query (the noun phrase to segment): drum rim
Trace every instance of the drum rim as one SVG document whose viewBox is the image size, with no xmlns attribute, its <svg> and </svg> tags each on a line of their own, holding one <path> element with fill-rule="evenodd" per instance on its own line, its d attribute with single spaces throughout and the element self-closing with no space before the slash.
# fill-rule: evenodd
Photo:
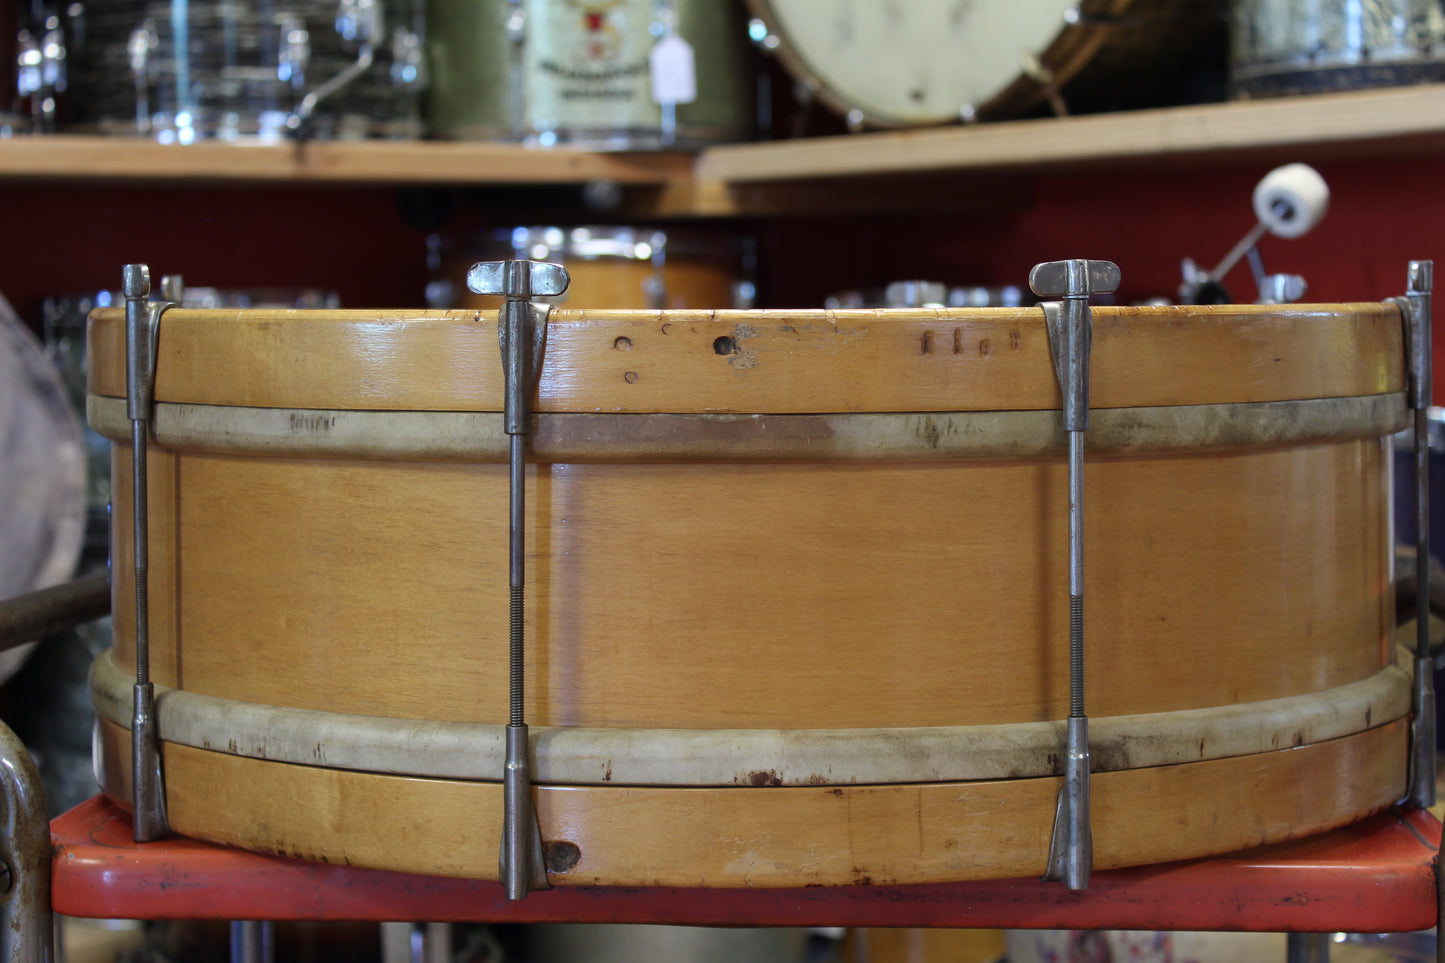
<svg viewBox="0 0 1445 963">
<path fill-rule="evenodd" d="M 911 412 L 1057 408 L 1060 401 L 1042 309 L 1025 308 L 837 310 L 553 310 L 548 325 L 535 410 L 545 412 L 841 413 L 854 411 Z M 500 411 L 503 391 L 493 312 L 481 310 L 248 311 L 172 309 L 160 321 L 155 397 L 162 402 L 280 408 L 463 411 Z M 1397 305 L 1379 302 L 1287 306 L 1095 308 L 1090 399 L 1091 409 L 1268 401 L 1391 393 L 1405 388 L 1403 331 Z M 90 320 L 91 393 L 124 398 L 123 310 L 93 311 Z"/>
<path fill-rule="evenodd" d="M 895 413 L 732 415 L 682 414 L 546 413 L 535 415 L 529 450 L 532 460 L 542 463 L 671 461 L 679 458 L 774 461 L 985 460 L 1061 457 L 1068 446 L 1058 410 Z M 510 446 L 501 413 L 268 408 L 160 403 L 153 409 L 152 438 L 165 449 L 298 457 L 343 457 L 440 461 L 507 461 Z M 1403 393 L 1254 403 L 1116 408 L 1093 411 L 1085 445 L 1091 454 L 1129 456 L 1178 452 L 1194 454 L 1388 437 L 1408 426 L 1409 414 Z M 91 394 L 87 399 L 87 420 L 98 433 L 121 444 L 131 440 L 125 400 Z"/>
<path fill-rule="evenodd" d="M 1047 777 L 1062 774 L 1063 721 L 987 725 L 857 729 L 667 729 L 531 726 L 535 782 L 551 785 L 718 787 L 885 785 Z M 161 741 L 268 761 L 380 774 L 496 782 L 503 772 L 505 725 L 355 715 L 249 703 L 157 685 L 157 717 Z M 1366 678 L 1326 690 L 1256 702 L 1145 714 L 1092 717 L 1090 740 L 1094 772 L 1124 771 L 1257 754 L 1345 737 L 1394 722 L 1410 713 L 1409 659 L 1400 659 Z M 133 677 L 118 667 L 108 649 L 91 664 L 90 689 L 97 716 L 123 729 L 130 729 Z"/>
</svg>

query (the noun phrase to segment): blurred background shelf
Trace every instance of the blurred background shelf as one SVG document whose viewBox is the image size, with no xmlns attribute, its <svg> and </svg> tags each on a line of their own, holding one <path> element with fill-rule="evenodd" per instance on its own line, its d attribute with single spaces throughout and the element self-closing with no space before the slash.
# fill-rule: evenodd
<svg viewBox="0 0 1445 963">
<path fill-rule="evenodd" d="M 67 135 L 14 137 L 0 142 L 0 179 L 86 184 L 281 186 L 396 186 L 577 185 L 606 181 L 625 189 L 630 213 L 680 217 L 826 212 L 842 201 L 852 210 L 861 204 L 849 182 L 987 173 L 1061 171 L 1093 167 L 1148 168 L 1184 162 L 1229 163 L 1283 157 L 1311 160 L 1409 156 L 1445 148 L 1445 84 L 1416 87 L 937 128 L 713 146 L 696 154 L 595 152 L 486 143 L 365 141 L 294 144 L 227 144 L 162 145 L 148 140 Z M 876 208 L 906 208 L 929 201 L 928 180 L 923 189 L 892 190 L 866 201 Z M 786 199 L 757 185 L 793 183 Z M 802 194 L 796 182 L 814 182 Z"/>
<path fill-rule="evenodd" d="M 1029 120 L 712 147 L 701 152 L 695 171 L 697 181 L 734 183 L 931 172 L 1085 167 L 1099 164 L 1153 166 L 1173 160 L 1249 158 L 1269 155 L 1366 157 L 1433 150 L 1445 144 L 1445 84 Z"/>
<path fill-rule="evenodd" d="M 693 161 L 688 155 L 660 153 L 608 153 L 565 150 L 532 150 L 518 145 L 468 142 L 348 141 L 313 141 L 301 144 L 203 142 L 189 145 L 164 145 L 147 139 L 63 134 L 13 137 L 0 142 L 0 177 L 90 183 L 160 183 L 323 186 L 328 185 L 492 184 L 515 183 L 544 184 L 610 181 L 622 184 L 658 184 L 689 175 Z"/>
</svg>

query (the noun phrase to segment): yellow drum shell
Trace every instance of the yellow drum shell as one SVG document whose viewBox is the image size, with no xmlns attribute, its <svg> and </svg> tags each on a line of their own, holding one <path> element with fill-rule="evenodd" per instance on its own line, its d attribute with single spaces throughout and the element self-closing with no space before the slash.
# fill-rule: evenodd
<svg viewBox="0 0 1445 963">
<path fill-rule="evenodd" d="M 553 882 L 735 886 L 904 882 L 1037 874 L 1044 864 L 1068 703 L 1066 493 L 1057 394 L 1040 310 L 938 310 L 886 312 L 554 312 L 548 333 L 528 487 L 528 719 L 535 727 L 542 835 L 581 851 Z M 266 738 L 170 737 L 165 705 L 296 711 L 379 726 L 442 728 L 483 745 L 506 722 L 507 496 L 495 319 L 469 312 L 172 312 L 162 318 L 150 474 L 151 642 L 172 821 L 181 831 L 259 849 L 414 871 L 495 877 L 501 771 L 359 771 L 319 741 L 310 757 L 270 756 Z M 1094 723 L 1097 864 L 1100 868 L 1225 851 L 1345 822 L 1397 799 L 1404 782 L 1404 674 L 1392 665 L 1388 439 L 1404 418 L 1400 316 L 1390 305 L 1097 310 L 1086 500 L 1088 708 Z M 120 313 L 92 317 L 92 421 L 116 440 L 115 665 L 132 663 L 129 476 Z M 124 799 L 126 730 L 103 725 L 105 789 Z M 379 832 L 377 819 L 468 828 L 464 847 L 450 830 Z"/>
</svg>

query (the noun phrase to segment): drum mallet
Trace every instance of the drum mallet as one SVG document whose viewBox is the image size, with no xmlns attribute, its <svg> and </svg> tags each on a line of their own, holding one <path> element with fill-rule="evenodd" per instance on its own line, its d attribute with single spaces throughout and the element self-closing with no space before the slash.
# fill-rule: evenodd
<svg viewBox="0 0 1445 963">
<path fill-rule="evenodd" d="M 1062 297 L 1061 301 L 1042 302 L 1055 372 L 1062 398 L 1062 422 L 1068 441 L 1069 522 L 1070 712 L 1067 722 L 1064 784 L 1059 794 L 1045 880 L 1065 883 L 1071 891 L 1087 888 L 1093 859 L 1090 816 L 1088 722 L 1084 704 L 1083 441 L 1088 425 L 1089 361 L 1092 337 L 1091 294 L 1113 292 L 1120 283 L 1120 269 L 1110 261 L 1073 260 L 1037 264 L 1030 273 L 1030 288 L 1041 297 Z"/>
<path fill-rule="evenodd" d="M 1228 299 L 1221 282 L 1243 256 L 1250 256 L 1261 299 L 1273 303 L 1296 300 L 1304 294 L 1304 281 L 1296 276 L 1282 275 L 1265 276 L 1255 247 L 1266 232 L 1285 239 L 1296 239 L 1311 231 L 1327 213 L 1330 196 L 1328 185 L 1315 169 L 1302 163 L 1294 163 L 1271 170 L 1255 187 L 1251 200 L 1258 222 L 1224 257 L 1210 272 L 1199 274 L 1192 260 L 1185 259 L 1185 282 L 1180 292 L 1183 303 L 1199 304 L 1218 303 Z"/>
<path fill-rule="evenodd" d="M 1432 399 L 1432 310 L 1433 260 L 1409 262 L 1406 296 L 1389 299 L 1399 307 L 1404 320 L 1409 377 L 1409 402 L 1414 411 L 1416 550 L 1417 635 L 1412 698 L 1412 730 L 1407 801 L 1418 808 L 1429 808 L 1436 803 L 1436 717 L 1433 678 L 1434 665 L 1430 654 L 1428 573 L 1430 545 L 1428 409 Z"/>
<path fill-rule="evenodd" d="M 148 576 L 147 447 L 156 362 L 158 326 L 161 314 L 175 304 L 167 301 L 150 303 L 150 272 L 144 264 L 131 264 L 124 267 L 123 280 L 126 316 L 127 414 L 132 424 L 132 485 L 135 598 L 135 652 L 136 678 L 132 724 L 133 834 L 138 843 L 161 838 L 169 833 L 155 714 L 154 688 L 150 680 L 148 632 Z"/>
<path fill-rule="evenodd" d="M 499 871 L 509 899 L 523 899 L 529 891 L 549 888 L 539 826 L 532 801 L 528 734 L 524 709 L 525 438 L 531 427 L 530 399 L 538 381 L 550 306 L 530 299 L 564 294 L 571 278 L 560 264 L 519 260 L 477 263 L 467 274 L 468 289 L 477 294 L 504 296 L 498 324 L 505 383 L 504 430 L 510 438 L 510 647 L 509 652 L 510 716 L 507 728 L 504 776 L 504 823 Z"/>
</svg>

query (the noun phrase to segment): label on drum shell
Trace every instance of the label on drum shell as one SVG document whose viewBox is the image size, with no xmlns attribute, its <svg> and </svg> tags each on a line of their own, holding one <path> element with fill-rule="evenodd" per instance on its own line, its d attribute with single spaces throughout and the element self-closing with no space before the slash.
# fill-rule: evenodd
<svg viewBox="0 0 1445 963">
<path fill-rule="evenodd" d="M 650 0 L 563 0 L 559 2 L 534 2 L 530 11 L 525 71 L 532 84 L 527 89 L 529 126 L 536 130 L 609 127 L 622 128 L 657 124 L 656 107 L 651 101 L 649 56 L 654 42 L 651 32 L 654 3 Z"/>
</svg>

